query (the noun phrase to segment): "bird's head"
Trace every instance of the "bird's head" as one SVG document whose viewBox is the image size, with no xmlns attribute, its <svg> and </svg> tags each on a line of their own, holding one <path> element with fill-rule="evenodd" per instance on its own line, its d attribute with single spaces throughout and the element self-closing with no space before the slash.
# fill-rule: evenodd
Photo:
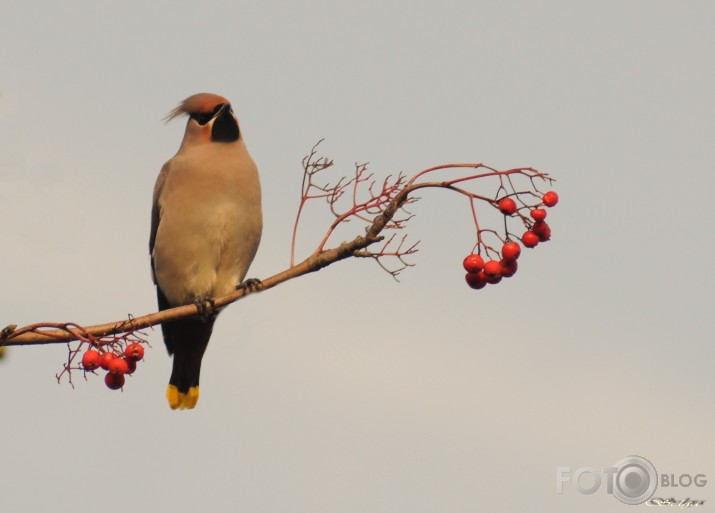
<svg viewBox="0 0 715 513">
<path fill-rule="evenodd" d="M 168 114 L 166 118 L 166 122 L 185 114 L 189 116 L 183 143 L 199 144 L 204 143 L 230 143 L 238 141 L 241 135 L 237 119 L 233 112 L 230 102 L 224 97 L 209 93 L 198 93 L 187 98 Z"/>
</svg>

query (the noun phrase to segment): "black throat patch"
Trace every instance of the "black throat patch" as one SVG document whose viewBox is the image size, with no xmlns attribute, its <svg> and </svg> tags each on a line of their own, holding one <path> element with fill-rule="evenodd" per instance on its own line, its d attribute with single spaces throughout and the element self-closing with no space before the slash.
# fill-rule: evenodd
<svg viewBox="0 0 715 513">
<path fill-rule="evenodd" d="M 237 141 L 240 137 L 240 133 L 238 125 L 230 110 L 226 109 L 215 119 L 212 127 L 211 138 L 212 142 L 222 142 L 227 143 Z"/>
</svg>

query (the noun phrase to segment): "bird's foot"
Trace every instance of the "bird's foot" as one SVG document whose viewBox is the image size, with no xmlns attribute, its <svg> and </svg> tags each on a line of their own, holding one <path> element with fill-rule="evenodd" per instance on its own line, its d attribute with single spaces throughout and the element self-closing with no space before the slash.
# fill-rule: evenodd
<svg viewBox="0 0 715 513">
<path fill-rule="evenodd" d="M 261 279 L 256 278 L 248 278 L 240 284 L 236 286 L 236 290 L 244 289 L 247 292 L 252 292 L 258 290 L 262 285 Z"/>
<path fill-rule="evenodd" d="M 200 296 L 195 298 L 193 302 L 197 309 L 200 317 L 204 322 L 208 322 L 210 320 L 215 317 L 215 302 L 213 297 L 205 296 Z"/>
</svg>

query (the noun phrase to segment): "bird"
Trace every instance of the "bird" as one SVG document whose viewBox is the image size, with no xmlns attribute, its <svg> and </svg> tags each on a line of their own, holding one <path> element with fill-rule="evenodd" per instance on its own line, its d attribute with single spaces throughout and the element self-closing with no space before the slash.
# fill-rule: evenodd
<svg viewBox="0 0 715 513">
<path fill-rule="evenodd" d="M 184 137 L 177 153 L 163 165 L 154 187 L 149 246 L 152 273 L 160 311 L 187 304 L 197 304 L 202 315 L 162 324 L 162 334 L 169 355 L 173 355 L 172 370 L 166 394 L 170 409 L 193 409 L 198 401 L 201 364 L 218 312 L 213 307 L 213 298 L 245 285 L 244 280 L 258 249 L 262 233 L 261 187 L 257 167 L 246 147 L 241 129 L 230 102 L 222 96 L 210 93 L 198 93 L 187 98 L 166 116 L 166 123 L 184 114 L 188 116 Z M 259 280 L 248 280 L 253 285 Z"/>
</svg>

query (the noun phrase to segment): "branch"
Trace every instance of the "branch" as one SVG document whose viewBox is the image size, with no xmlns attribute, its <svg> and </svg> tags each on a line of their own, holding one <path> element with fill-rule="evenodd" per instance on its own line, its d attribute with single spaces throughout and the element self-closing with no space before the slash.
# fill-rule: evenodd
<svg viewBox="0 0 715 513">
<path fill-rule="evenodd" d="M 39 323 L 16 329 L 11 325 L 0 332 L 0 346 L 37 345 L 68 342 L 89 336 L 98 337 L 139 330 L 166 322 L 170 322 L 197 315 L 199 311 L 197 306 L 192 304 L 178 307 L 134 318 L 81 328 L 71 323 L 60 324 L 52 323 Z M 338 246 L 310 256 L 295 266 L 264 280 L 252 291 L 240 289 L 214 299 L 215 308 L 223 307 L 236 301 L 251 293 L 270 289 L 281 283 L 297 277 L 317 271 L 334 263 L 347 258 L 377 242 L 382 240 L 380 233 L 399 206 L 408 196 L 404 192 L 393 199 L 394 206 L 389 216 L 384 213 L 375 219 L 365 236 L 359 236 L 351 241 L 342 243 Z M 49 326 L 55 327 L 55 329 L 41 329 Z"/>
<path fill-rule="evenodd" d="M 296 218 L 291 245 L 291 267 L 262 281 L 259 285 L 249 288 L 240 288 L 228 294 L 214 298 L 214 308 L 222 308 L 252 293 L 270 289 L 281 283 L 316 271 L 350 257 L 372 258 L 395 279 L 400 271 L 410 265 L 402 258 L 416 252 L 416 243 L 404 250 L 405 236 L 394 251 L 387 251 L 395 236 L 391 236 L 379 251 L 366 251 L 368 247 L 384 239 L 383 230 L 402 229 L 412 215 L 403 208 L 416 200 L 411 194 L 418 189 L 443 188 L 467 197 L 470 201 L 478 238 L 476 248 L 483 247 L 487 253 L 499 251 L 482 241 L 482 233 L 492 234 L 503 242 L 509 240 L 510 234 L 505 225 L 505 239 L 501 238 L 495 230 L 481 228 L 477 219 L 474 200 L 483 201 L 494 208 L 498 208 L 497 196 L 514 196 L 523 206 L 512 212 L 529 228 L 536 225 L 524 214 L 535 205 L 524 203 L 523 196 L 540 202 L 543 195 L 537 188 L 535 180 L 551 183 L 554 179 L 532 168 L 518 168 L 500 171 L 483 164 L 446 164 L 422 170 L 408 180 L 402 173 L 391 180 L 389 176 L 380 184 L 372 179 L 372 174 L 366 174 L 366 164 L 357 164 L 354 178 L 349 180 L 341 179 L 334 185 L 320 185 L 314 182 L 315 175 L 331 167 L 334 161 L 325 158 L 315 158 L 318 142 L 303 161 L 304 175 L 301 200 Z M 148 327 L 202 314 L 198 305 L 190 304 L 138 317 L 86 327 L 73 323 L 38 323 L 19 328 L 12 324 L 0 331 L 0 346 L 38 345 L 70 342 L 76 340 L 98 346 L 110 344 L 127 336 L 115 337 L 114 341 L 101 338 L 125 333 L 132 334 Z M 309 199 L 326 198 L 335 219 L 315 251 L 300 263 L 294 265 L 296 233 L 304 205 Z M 360 219 L 368 223 L 365 234 L 330 249 L 324 248 L 337 226 L 353 218 Z M 488 177 L 498 178 L 499 188 L 492 198 L 461 188 L 465 183 Z M 417 181 L 427 174 L 441 170 L 458 168 L 487 171 L 446 181 Z M 512 183 L 512 177 L 525 176 L 531 182 L 531 190 L 517 191 Z M 352 202 L 344 212 L 336 210 L 336 202 L 349 190 Z M 379 260 L 385 257 L 396 258 L 402 267 L 392 271 Z M 368 199 L 360 202 L 357 195 L 357 187 L 366 182 Z M 407 217 L 395 216 L 401 209 Z M 549 230 L 544 222 L 541 229 Z M 549 240 L 546 234 L 541 240 Z"/>
</svg>

